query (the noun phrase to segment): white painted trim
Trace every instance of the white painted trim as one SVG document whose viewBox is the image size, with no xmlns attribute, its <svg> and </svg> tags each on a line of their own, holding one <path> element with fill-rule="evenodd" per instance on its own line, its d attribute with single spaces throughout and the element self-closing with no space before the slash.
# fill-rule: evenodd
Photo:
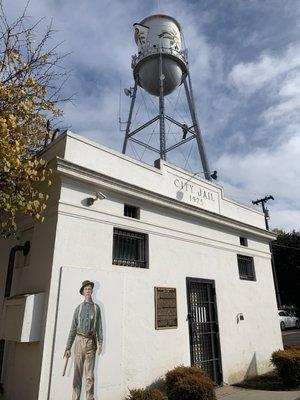
<svg viewBox="0 0 300 400">
<path fill-rule="evenodd" d="M 54 146 L 58 143 L 63 140 L 68 140 L 66 139 L 71 138 L 77 141 L 85 144 L 92 147 L 96 148 L 113 156 L 127 161 L 131 163 L 139 166 L 149 170 L 157 174 L 162 175 L 161 170 L 155 167 L 137 160 L 115 150 L 104 146 L 92 141 L 87 138 L 80 135 L 74 133 L 68 130 L 62 134 L 55 139 L 55 140 L 39 153 L 40 156 L 45 153 Z"/>
<path fill-rule="evenodd" d="M 200 184 L 196 181 L 198 181 L 221 191 L 221 198 L 224 200 L 250 211 L 263 216 L 262 212 L 252 207 L 239 202 L 228 198 L 224 196 L 224 191 L 223 187 L 215 182 L 208 181 L 200 176 L 187 171 L 164 160 L 160 160 L 160 169 L 154 167 L 150 165 L 137 160 L 132 158 L 113 149 L 106 147 L 88 139 L 69 130 L 68 130 L 56 138 L 56 139 L 38 154 L 41 155 L 45 153 L 54 146 L 61 141 L 71 138 L 77 141 L 98 149 L 104 152 L 108 153 L 112 155 L 149 170 L 157 174 L 162 175 L 162 169 L 169 169 L 177 172 L 186 176 L 187 176 L 187 180 Z"/>
<path fill-rule="evenodd" d="M 133 223 L 139 222 L 143 225 L 148 225 L 149 227 L 138 227 L 138 228 L 133 225 L 132 227 L 128 226 L 128 223 L 116 222 L 88 216 L 80 215 L 78 213 L 74 213 L 66 211 L 60 209 L 58 212 L 59 215 L 63 215 L 77 219 L 87 220 L 105 224 L 124 229 L 130 230 L 134 230 L 139 229 L 139 232 L 144 233 L 149 235 L 165 237 L 177 240 L 205 246 L 210 247 L 217 249 L 222 250 L 233 252 L 237 254 L 242 254 L 250 256 L 254 256 L 269 259 L 271 259 L 270 253 L 255 249 L 247 247 L 248 248 L 242 248 L 240 246 L 212 239 L 208 239 L 202 236 L 193 234 L 170 228 L 165 228 L 161 226 L 137 220 L 132 220 Z M 170 231 L 174 232 L 174 234 L 165 233 L 149 229 L 152 227 L 159 228 L 163 230 Z M 189 236 L 201 239 L 202 240 L 190 239 L 188 238 Z M 179 237 L 178 234 L 184 235 Z M 120 217 L 113 215 L 115 217 L 120 218 Z M 214 244 L 219 242 L 219 245 Z"/>
<path fill-rule="evenodd" d="M 269 231 L 250 225 L 244 223 L 216 213 L 196 207 L 187 203 L 183 203 L 178 200 L 142 188 L 94 171 L 57 157 L 57 162 L 56 169 L 60 174 L 77 180 L 96 185 L 103 188 L 129 196 L 138 198 L 175 211 L 189 214 L 218 225 L 239 230 L 261 238 L 272 240 L 276 238 L 275 234 Z"/>
</svg>

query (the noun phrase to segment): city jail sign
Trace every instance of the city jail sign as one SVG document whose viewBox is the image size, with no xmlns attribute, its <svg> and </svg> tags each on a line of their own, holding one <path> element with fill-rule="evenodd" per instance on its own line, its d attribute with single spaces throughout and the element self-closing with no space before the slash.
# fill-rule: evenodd
<svg viewBox="0 0 300 400">
<path fill-rule="evenodd" d="M 177 307 L 176 288 L 155 287 L 155 329 L 162 329 L 177 328 L 178 324 L 177 317 Z"/>
<path fill-rule="evenodd" d="M 176 192 L 176 196 L 177 200 L 202 208 L 215 212 L 219 212 L 219 192 L 211 190 L 197 183 L 178 177 L 174 177 L 173 182 L 173 187 Z"/>
</svg>

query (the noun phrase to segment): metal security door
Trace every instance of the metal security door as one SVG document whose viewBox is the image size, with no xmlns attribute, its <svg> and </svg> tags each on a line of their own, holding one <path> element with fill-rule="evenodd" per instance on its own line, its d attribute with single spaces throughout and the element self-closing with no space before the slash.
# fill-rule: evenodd
<svg viewBox="0 0 300 400">
<path fill-rule="evenodd" d="M 216 304 L 216 299 L 214 281 L 194 278 L 187 278 L 188 319 L 189 325 L 191 360 L 191 366 L 197 366 L 205 370 L 210 378 L 217 384 L 222 383 L 221 360 L 218 324 Z"/>
</svg>

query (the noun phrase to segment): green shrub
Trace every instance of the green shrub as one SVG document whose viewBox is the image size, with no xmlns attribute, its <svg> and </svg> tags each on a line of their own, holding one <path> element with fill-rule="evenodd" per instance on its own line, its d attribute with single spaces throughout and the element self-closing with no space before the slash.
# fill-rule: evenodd
<svg viewBox="0 0 300 400">
<path fill-rule="evenodd" d="M 280 350 L 273 352 L 271 359 L 272 364 L 273 364 L 280 379 L 282 380 L 283 384 L 289 387 L 298 387 L 300 384 L 300 348 L 298 347 L 292 348 L 292 347 L 285 350 Z"/>
<path fill-rule="evenodd" d="M 170 371 L 166 375 L 166 383 L 168 398 L 170 400 L 215 400 L 214 386 L 211 380 L 204 371 L 199 368 L 195 367 L 188 367 L 180 366 Z"/>
<path fill-rule="evenodd" d="M 134 390 L 130 390 L 130 393 L 126 400 L 168 400 L 166 395 L 161 392 L 160 390 L 156 389 L 132 389 Z"/>
</svg>

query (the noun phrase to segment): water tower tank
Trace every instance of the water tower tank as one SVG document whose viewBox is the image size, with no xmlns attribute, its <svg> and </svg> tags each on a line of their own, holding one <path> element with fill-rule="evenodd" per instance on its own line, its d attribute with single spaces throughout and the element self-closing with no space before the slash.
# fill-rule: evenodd
<svg viewBox="0 0 300 400">
<path fill-rule="evenodd" d="M 159 96 L 160 90 L 160 65 L 159 61 L 161 53 L 163 59 L 162 66 L 162 70 L 164 78 L 163 83 L 163 94 L 167 95 L 173 92 L 182 82 L 183 76 L 187 71 L 187 65 L 186 52 L 183 46 L 181 28 L 178 22 L 172 17 L 165 15 L 159 14 L 150 16 L 142 20 L 140 23 L 134 24 L 135 34 L 135 40 L 138 47 L 138 54 L 133 57 L 132 65 L 134 76 L 140 86 L 148 92 L 153 95 Z"/>
</svg>

